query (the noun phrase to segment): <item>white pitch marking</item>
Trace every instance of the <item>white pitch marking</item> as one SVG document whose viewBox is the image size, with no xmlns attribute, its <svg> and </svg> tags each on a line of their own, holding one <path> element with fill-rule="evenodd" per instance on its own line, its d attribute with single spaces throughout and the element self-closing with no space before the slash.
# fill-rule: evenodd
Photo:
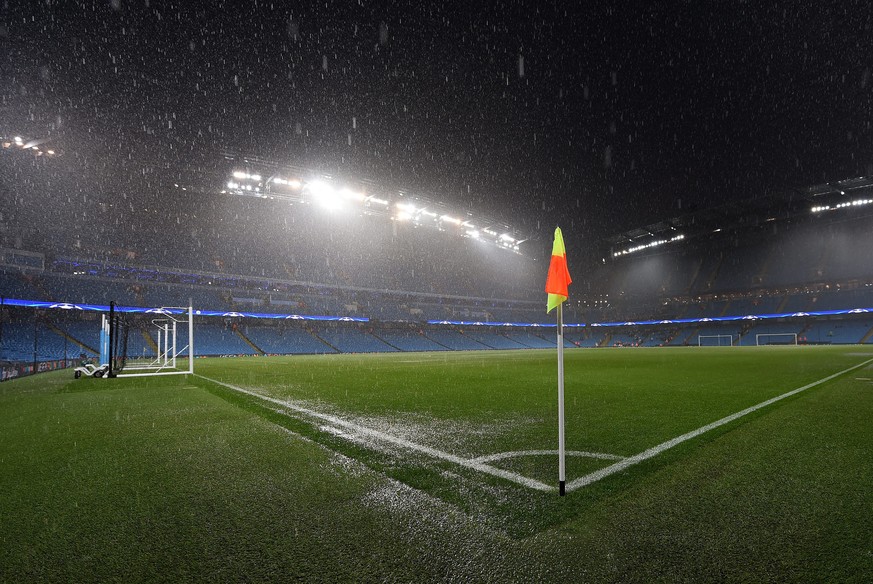
<svg viewBox="0 0 873 584">
<path fill-rule="evenodd" d="M 624 459 L 609 466 L 569 482 L 566 486 L 567 491 L 574 490 L 589 485 L 638 463 L 651 458 L 675 446 L 700 435 L 781 400 L 831 380 L 839 376 L 873 363 L 873 358 L 861 363 L 796 389 L 790 391 L 730 415 L 646 450 L 636 455 Z"/>
<path fill-rule="evenodd" d="M 236 386 L 213 379 L 195 373 L 196 376 L 238 392 L 253 396 L 258 398 L 327 422 L 335 426 L 343 427 L 355 433 L 398 445 L 411 450 L 423 453 L 434 458 L 441 459 L 468 468 L 508 480 L 536 490 L 545 491 L 555 491 L 554 487 L 533 479 L 512 472 L 497 468 L 475 460 L 467 459 L 376 430 L 365 427 L 342 419 L 336 416 L 322 413 Z"/>
<path fill-rule="evenodd" d="M 504 459 L 523 456 L 546 455 L 558 455 L 558 450 L 530 450 L 526 451 L 515 451 L 505 452 L 478 457 L 472 460 L 476 462 L 491 462 Z M 568 456 L 584 457 L 607 460 L 619 461 L 625 459 L 622 456 L 604 453 L 599 453 L 584 451 L 568 451 L 564 454 Z"/>
</svg>

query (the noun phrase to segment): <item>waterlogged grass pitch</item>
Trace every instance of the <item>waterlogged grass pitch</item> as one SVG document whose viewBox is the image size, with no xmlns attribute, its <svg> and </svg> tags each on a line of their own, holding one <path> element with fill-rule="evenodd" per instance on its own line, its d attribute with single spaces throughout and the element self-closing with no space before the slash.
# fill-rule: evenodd
<svg viewBox="0 0 873 584">
<path fill-rule="evenodd" d="M 198 374 L 238 386 L 458 456 L 472 458 L 502 453 L 553 450 L 557 449 L 557 369 L 554 351 L 488 351 L 484 352 L 324 356 L 269 359 L 211 360 L 198 364 Z M 775 348 L 584 351 L 567 351 L 565 361 L 566 446 L 568 450 L 626 457 L 738 411 L 864 361 L 857 351 Z M 495 465 L 512 467 L 550 485 L 557 482 L 557 456 L 539 455 L 506 457 Z M 614 462 L 606 458 L 572 457 L 573 474 L 595 470 Z"/>
<path fill-rule="evenodd" d="M 535 485 L 557 485 L 557 413 L 555 353 L 547 351 L 487 352 L 197 360 L 195 377 L 74 381 L 65 371 L 0 384 L 0 581 L 145 580 L 373 581 L 396 580 L 748 581 L 869 581 L 873 573 L 873 514 L 865 485 L 873 484 L 873 429 L 873 371 L 865 366 L 734 421 L 562 497 Z M 567 351 L 566 362 L 567 480 L 581 477 L 719 419 L 872 359 L 873 350 L 857 347 L 778 347 Z"/>
</svg>

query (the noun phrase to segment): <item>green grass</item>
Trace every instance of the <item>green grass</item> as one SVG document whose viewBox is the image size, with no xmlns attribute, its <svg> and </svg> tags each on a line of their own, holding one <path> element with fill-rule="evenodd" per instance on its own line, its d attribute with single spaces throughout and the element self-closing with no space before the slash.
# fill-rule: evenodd
<svg viewBox="0 0 873 584">
<path fill-rule="evenodd" d="M 873 376 L 866 367 L 782 401 L 561 498 L 396 446 L 338 436 L 326 423 L 196 377 L 75 381 L 64 371 L 0 384 L 0 581 L 407 581 L 420 580 L 715 581 L 757 582 L 870 581 L 873 576 L 873 511 L 868 490 L 873 481 Z M 492 352 L 197 360 L 197 373 L 466 458 L 519 450 L 556 448 L 556 370 L 553 351 Z M 872 349 L 855 347 L 573 350 L 566 353 L 567 449 L 627 456 L 873 357 Z M 539 455 L 504 459 L 490 464 L 555 485 L 557 457 Z M 588 458 L 568 458 L 568 481 L 611 463 Z"/>
</svg>

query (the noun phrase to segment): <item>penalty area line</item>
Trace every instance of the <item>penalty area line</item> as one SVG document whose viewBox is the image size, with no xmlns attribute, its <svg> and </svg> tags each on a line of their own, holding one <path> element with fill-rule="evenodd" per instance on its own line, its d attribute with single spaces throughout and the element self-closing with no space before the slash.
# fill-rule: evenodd
<svg viewBox="0 0 873 584">
<path fill-rule="evenodd" d="M 195 373 L 195 376 L 229 389 L 269 402 L 294 411 L 300 414 L 326 422 L 335 428 L 343 428 L 357 434 L 389 443 L 467 468 L 501 478 L 529 488 L 541 491 L 554 491 L 556 488 L 531 478 L 515 473 L 491 466 L 477 459 L 468 459 L 455 455 L 377 430 L 371 429 L 330 414 L 323 413 L 237 386 L 223 382 Z M 353 436 L 346 436 L 347 439 L 353 439 Z"/>
<path fill-rule="evenodd" d="M 847 373 L 873 363 L 873 359 L 869 359 L 863 362 L 803 386 L 762 402 L 679 436 L 651 448 L 569 482 L 566 486 L 567 491 L 575 490 L 589 485 L 602 479 L 655 456 L 686 441 L 782 400 L 822 384 Z"/>
</svg>

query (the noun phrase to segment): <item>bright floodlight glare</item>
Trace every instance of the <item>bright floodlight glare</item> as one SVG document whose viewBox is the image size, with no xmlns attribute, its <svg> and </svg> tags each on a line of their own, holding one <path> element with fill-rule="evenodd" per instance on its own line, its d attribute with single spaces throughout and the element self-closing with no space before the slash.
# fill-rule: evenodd
<svg viewBox="0 0 873 584">
<path fill-rule="evenodd" d="M 237 189 L 239 186 L 239 184 L 235 182 L 231 181 L 230 180 L 227 184 L 227 188 L 232 189 Z"/>
<path fill-rule="evenodd" d="M 306 187 L 317 203 L 324 208 L 332 210 L 342 207 L 342 199 L 334 188 L 329 184 L 319 180 L 315 180 L 307 183 Z"/>
<path fill-rule="evenodd" d="M 22 138 L 20 136 L 16 136 L 14 137 L 14 141 L 17 145 L 21 145 L 23 142 Z"/>
<path fill-rule="evenodd" d="M 465 233 L 474 239 L 478 239 L 480 238 L 480 234 L 478 231 L 474 230 L 469 230 Z"/>
<path fill-rule="evenodd" d="M 233 177 L 239 179 L 244 179 L 248 178 L 248 174 L 244 172 L 240 171 L 234 171 L 232 174 Z"/>
<path fill-rule="evenodd" d="M 411 219 L 412 216 L 407 212 L 405 211 L 401 211 L 395 216 L 396 220 L 401 221 L 405 221 Z"/>
<path fill-rule="evenodd" d="M 461 224 L 461 220 L 447 215 L 443 215 L 439 218 L 444 222 L 446 222 L 451 223 L 456 225 L 460 225 Z"/>
<path fill-rule="evenodd" d="M 381 199 L 374 197 L 369 197 L 367 200 L 368 202 L 375 203 L 388 206 L 389 202 L 389 201 L 382 199 Z"/>
<path fill-rule="evenodd" d="M 510 243 L 514 243 L 515 239 L 505 233 L 500 235 L 500 240 Z"/>
<path fill-rule="evenodd" d="M 254 175 L 250 175 L 249 178 L 255 181 L 260 181 L 262 177 L 260 176 L 262 175 L 255 174 Z"/>
</svg>

